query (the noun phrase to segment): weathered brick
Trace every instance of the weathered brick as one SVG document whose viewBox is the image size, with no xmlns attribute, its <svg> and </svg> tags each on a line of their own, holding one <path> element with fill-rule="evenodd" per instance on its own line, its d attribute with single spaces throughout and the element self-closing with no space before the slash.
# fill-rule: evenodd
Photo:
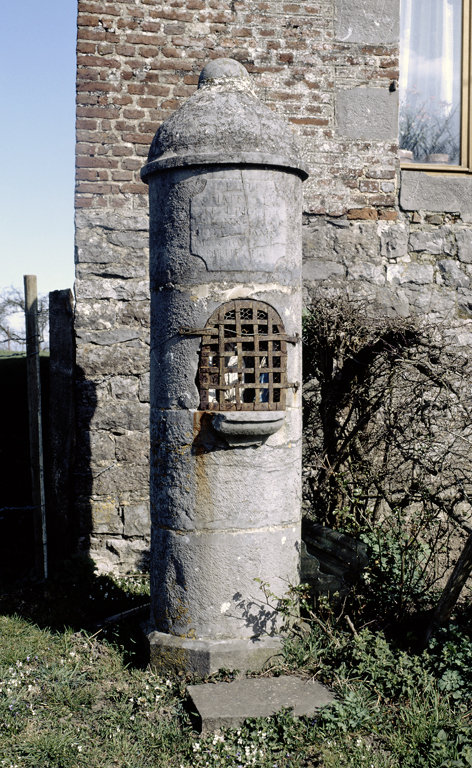
<svg viewBox="0 0 472 768">
<path fill-rule="evenodd" d="M 395 59 L 382 59 L 380 62 L 380 67 L 383 68 L 398 68 L 399 66 L 399 62 L 398 58 L 393 58 Z"/>
<path fill-rule="evenodd" d="M 108 184 L 103 184 L 98 182 L 96 183 L 79 183 L 76 188 L 77 193 L 85 193 L 106 194 L 112 192 L 112 186 Z"/>
<path fill-rule="evenodd" d="M 85 181 L 94 181 L 98 179 L 97 171 L 93 170 L 83 169 L 77 169 L 75 175 L 76 180 Z"/>
<path fill-rule="evenodd" d="M 376 209 L 371 207 L 365 207 L 363 208 L 356 208 L 348 210 L 347 217 L 352 220 L 358 219 L 361 220 L 376 220 L 378 217 L 378 213 Z"/>
<path fill-rule="evenodd" d="M 159 61 L 159 60 L 151 62 L 151 68 L 157 70 L 176 70 L 187 71 L 192 70 L 193 66 L 192 63 L 187 60 L 182 58 L 178 59 L 167 58 L 165 61 Z"/>
<path fill-rule="evenodd" d="M 120 190 L 122 193 L 141 194 L 148 194 L 148 188 L 146 184 L 140 183 L 126 183 L 120 186 Z"/>
<path fill-rule="evenodd" d="M 193 21 L 193 15 L 190 11 L 167 8 L 163 8 L 154 10 L 153 14 L 154 18 L 160 18 L 171 21 Z M 154 0 L 144 0 L 144 2 L 149 2 L 150 4 L 154 4 Z"/>
<path fill-rule="evenodd" d="M 181 51 L 173 47 L 167 46 L 163 48 L 162 49 L 162 55 L 166 57 L 167 58 L 178 58 L 184 55 L 185 54 Z"/>
<path fill-rule="evenodd" d="M 95 66 L 102 68 L 113 68 L 120 69 L 121 65 L 119 59 L 105 59 L 99 56 L 93 56 L 89 55 L 79 54 L 77 58 L 79 68 L 83 65 L 83 66 L 87 68 Z M 80 74 L 83 75 L 82 71 Z"/>
<path fill-rule="evenodd" d="M 113 105 L 124 106 L 126 106 L 133 103 L 133 98 L 132 100 L 131 96 L 126 95 L 122 95 L 118 96 L 113 95 L 109 100 Z"/>
<path fill-rule="evenodd" d="M 149 146 L 150 142 L 150 134 L 130 133 L 125 133 L 123 136 L 123 141 L 130 142 L 138 144 L 144 144 Z"/>
<path fill-rule="evenodd" d="M 100 74 L 99 70 L 85 67 L 80 67 L 77 72 L 77 82 L 81 83 L 82 82 L 94 82 L 100 80 Z"/>
<path fill-rule="evenodd" d="M 162 28 L 162 24 L 159 22 L 153 22 L 147 21 L 142 23 L 141 28 L 143 31 L 148 32 L 154 32 L 152 33 L 160 32 Z"/>
<path fill-rule="evenodd" d="M 379 185 L 378 181 L 369 180 L 363 179 L 359 179 L 359 189 L 361 192 L 372 193 L 379 191 Z"/>
<path fill-rule="evenodd" d="M 103 157 L 77 156 L 76 159 L 76 166 L 79 168 L 118 168 L 118 161 L 112 158 Z"/>
<path fill-rule="evenodd" d="M 121 44 L 116 46 L 116 52 L 118 55 L 127 57 L 134 56 L 136 52 L 134 46 L 129 44 Z"/>
<path fill-rule="evenodd" d="M 142 119 L 143 117 L 143 111 L 144 110 L 135 108 L 133 109 L 127 109 L 123 110 L 123 116 L 127 119 L 133 120 L 136 119 Z"/>
<path fill-rule="evenodd" d="M 103 41 L 98 43 L 96 47 L 97 53 L 103 56 L 108 56 L 113 55 L 115 51 L 115 47 L 111 42 Z"/>
<path fill-rule="evenodd" d="M 95 15 L 82 13 L 79 8 L 77 20 L 78 27 L 98 27 L 100 20 L 100 15 L 98 14 Z"/>
<path fill-rule="evenodd" d="M 133 32 L 126 35 L 126 42 L 136 45 L 153 45 L 158 46 L 162 42 L 162 38 L 151 33 L 145 34 Z"/>
<path fill-rule="evenodd" d="M 95 107 L 81 107 L 77 108 L 77 115 L 80 117 L 88 117 L 111 118 L 116 118 L 119 114 L 118 110 L 108 107 L 102 107 L 99 106 Z"/>
<path fill-rule="evenodd" d="M 126 159 L 122 161 L 122 165 L 123 169 L 136 170 L 141 168 L 143 164 L 142 163 L 139 159 L 135 158 Z"/>
<path fill-rule="evenodd" d="M 128 18 L 121 18 L 117 20 L 117 25 L 118 29 L 134 30 L 140 27 L 138 20 L 132 20 Z"/>
<path fill-rule="evenodd" d="M 77 53 L 91 54 L 95 53 L 96 47 L 94 43 L 81 42 L 77 42 Z"/>
<path fill-rule="evenodd" d="M 397 219 L 398 217 L 398 212 L 394 210 L 384 210 L 380 209 L 379 212 L 378 216 L 379 220 L 384 220 L 393 221 Z"/>
<path fill-rule="evenodd" d="M 111 175 L 112 181 L 132 181 L 134 177 L 131 171 L 118 170 L 116 171 L 112 171 Z"/>
<path fill-rule="evenodd" d="M 138 51 L 140 56 L 144 58 L 151 58 L 158 55 L 159 51 L 159 49 L 153 46 L 141 46 Z"/>
<path fill-rule="evenodd" d="M 93 203 L 93 198 L 89 197 L 90 198 L 80 197 L 76 195 L 75 200 L 75 207 L 78 208 L 91 208 Z"/>
<path fill-rule="evenodd" d="M 97 82 L 93 83 L 77 83 L 77 92 L 86 92 L 90 93 L 99 92 L 105 93 L 116 92 L 119 90 L 119 85 L 112 83 Z"/>
<path fill-rule="evenodd" d="M 329 121 L 327 119 L 319 118 L 294 118 L 293 117 L 289 118 L 292 123 L 300 125 L 304 125 L 323 126 L 328 125 Z"/>
<path fill-rule="evenodd" d="M 98 42 L 106 40 L 106 31 L 102 29 L 98 30 L 79 29 L 77 35 L 77 40 L 92 41 L 96 41 Z"/>
<path fill-rule="evenodd" d="M 179 101 L 175 99 L 170 99 L 172 100 L 167 100 L 162 102 L 160 106 L 163 110 L 164 109 L 175 111 L 180 106 L 180 102 Z"/>
<path fill-rule="evenodd" d="M 373 196 L 370 200 L 372 205 L 390 207 L 394 206 L 396 202 L 395 197 L 392 195 L 384 194 L 386 195 L 378 194 L 380 195 Z"/>
<path fill-rule="evenodd" d="M 154 108 L 156 105 L 156 98 L 152 96 L 147 96 L 149 97 L 142 97 L 137 100 L 138 106 L 144 109 L 149 107 L 150 108 Z M 140 114 L 141 118 L 142 116 L 142 111 Z"/>
<path fill-rule="evenodd" d="M 362 53 L 368 53 L 372 54 L 376 56 L 391 56 L 398 52 L 398 46 L 366 45 L 362 47 Z"/>
<path fill-rule="evenodd" d="M 366 169 L 365 174 L 368 178 L 377 179 L 385 179 L 387 180 L 395 178 L 395 171 L 391 169 L 371 169 Z"/>
</svg>

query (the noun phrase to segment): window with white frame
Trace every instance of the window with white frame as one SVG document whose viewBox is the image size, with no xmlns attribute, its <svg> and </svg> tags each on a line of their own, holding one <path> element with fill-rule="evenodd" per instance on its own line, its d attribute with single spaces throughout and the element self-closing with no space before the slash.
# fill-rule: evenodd
<svg viewBox="0 0 472 768">
<path fill-rule="evenodd" d="M 471 0 L 401 0 L 400 79 L 400 104 L 399 127 L 400 157 L 404 168 L 462 173 L 471 172 L 470 99 L 470 14 Z"/>
</svg>

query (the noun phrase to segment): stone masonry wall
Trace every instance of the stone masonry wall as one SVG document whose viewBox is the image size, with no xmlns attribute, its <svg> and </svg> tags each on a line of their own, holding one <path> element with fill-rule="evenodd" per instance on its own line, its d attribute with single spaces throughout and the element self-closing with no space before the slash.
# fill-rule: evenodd
<svg viewBox="0 0 472 768">
<path fill-rule="evenodd" d="M 431 180 L 427 175 L 403 172 L 401 208 L 397 148 L 399 0 L 326 0 L 299 2 L 236 0 L 116 0 L 78 1 L 78 65 L 76 227 L 76 318 L 78 381 L 78 450 L 76 496 L 83 543 L 102 570 L 133 571 L 145 563 L 149 546 L 148 453 L 149 379 L 148 252 L 147 188 L 138 177 L 157 127 L 194 91 L 203 65 L 212 58 L 231 57 L 241 61 L 253 77 L 260 99 L 291 122 L 312 175 L 304 185 L 304 266 L 306 302 L 319 286 L 378 298 L 389 313 L 428 312 L 434 317 L 472 319 L 472 195 L 468 183 L 457 194 L 453 181 Z M 462 340 L 472 342 L 465 322 Z"/>
</svg>

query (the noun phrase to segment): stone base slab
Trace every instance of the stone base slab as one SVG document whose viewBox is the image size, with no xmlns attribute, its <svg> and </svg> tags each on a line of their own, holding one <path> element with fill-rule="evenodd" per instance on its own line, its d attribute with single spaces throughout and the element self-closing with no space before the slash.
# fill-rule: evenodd
<svg viewBox="0 0 472 768">
<path fill-rule="evenodd" d="M 156 631 L 151 631 L 147 628 L 146 633 L 150 648 L 150 665 L 159 673 L 166 674 L 195 674 L 203 677 L 214 673 L 221 669 L 238 670 L 242 672 L 250 670 L 260 670 L 269 659 L 281 652 L 282 640 L 279 636 L 269 637 L 240 638 L 220 640 L 200 639 L 192 639 L 170 635 Z"/>
<path fill-rule="evenodd" d="M 209 733 L 224 727 L 238 727 L 248 717 L 269 717 L 284 708 L 292 708 L 294 716 L 313 715 L 322 707 L 334 701 L 334 696 L 326 687 L 311 679 L 303 680 L 294 676 L 283 676 L 279 677 L 243 679 L 228 683 L 224 682 L 188 686 L 187 690 L 194 706 L 201 718 L 202 733 Z"/>
</svg>

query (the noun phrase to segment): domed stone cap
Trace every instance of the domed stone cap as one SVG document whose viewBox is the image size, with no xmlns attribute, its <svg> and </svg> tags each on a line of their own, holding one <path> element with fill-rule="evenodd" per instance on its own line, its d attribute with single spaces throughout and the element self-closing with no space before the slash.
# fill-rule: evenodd
<svg viewBox="0 0 472 768">
<path fill-rule="evenodd" d="M 142 180 L 147 183 L 150 175 L 168 168 L 196 165 L 220 164 L 266 165 L 282 167 L 296 171 L 303 180 L 309 176 L 305 164 L 301 161 L 294 135 L 286 121 L 272 111 L 255 96 L 250 76 L 240 63 L 231 59 L 218 59 L 207 64 L 201 72 L 197 91 L 174 113 L 160 126 L 152 142 L 147 163 L 141 171 Z"/>
</svg>

